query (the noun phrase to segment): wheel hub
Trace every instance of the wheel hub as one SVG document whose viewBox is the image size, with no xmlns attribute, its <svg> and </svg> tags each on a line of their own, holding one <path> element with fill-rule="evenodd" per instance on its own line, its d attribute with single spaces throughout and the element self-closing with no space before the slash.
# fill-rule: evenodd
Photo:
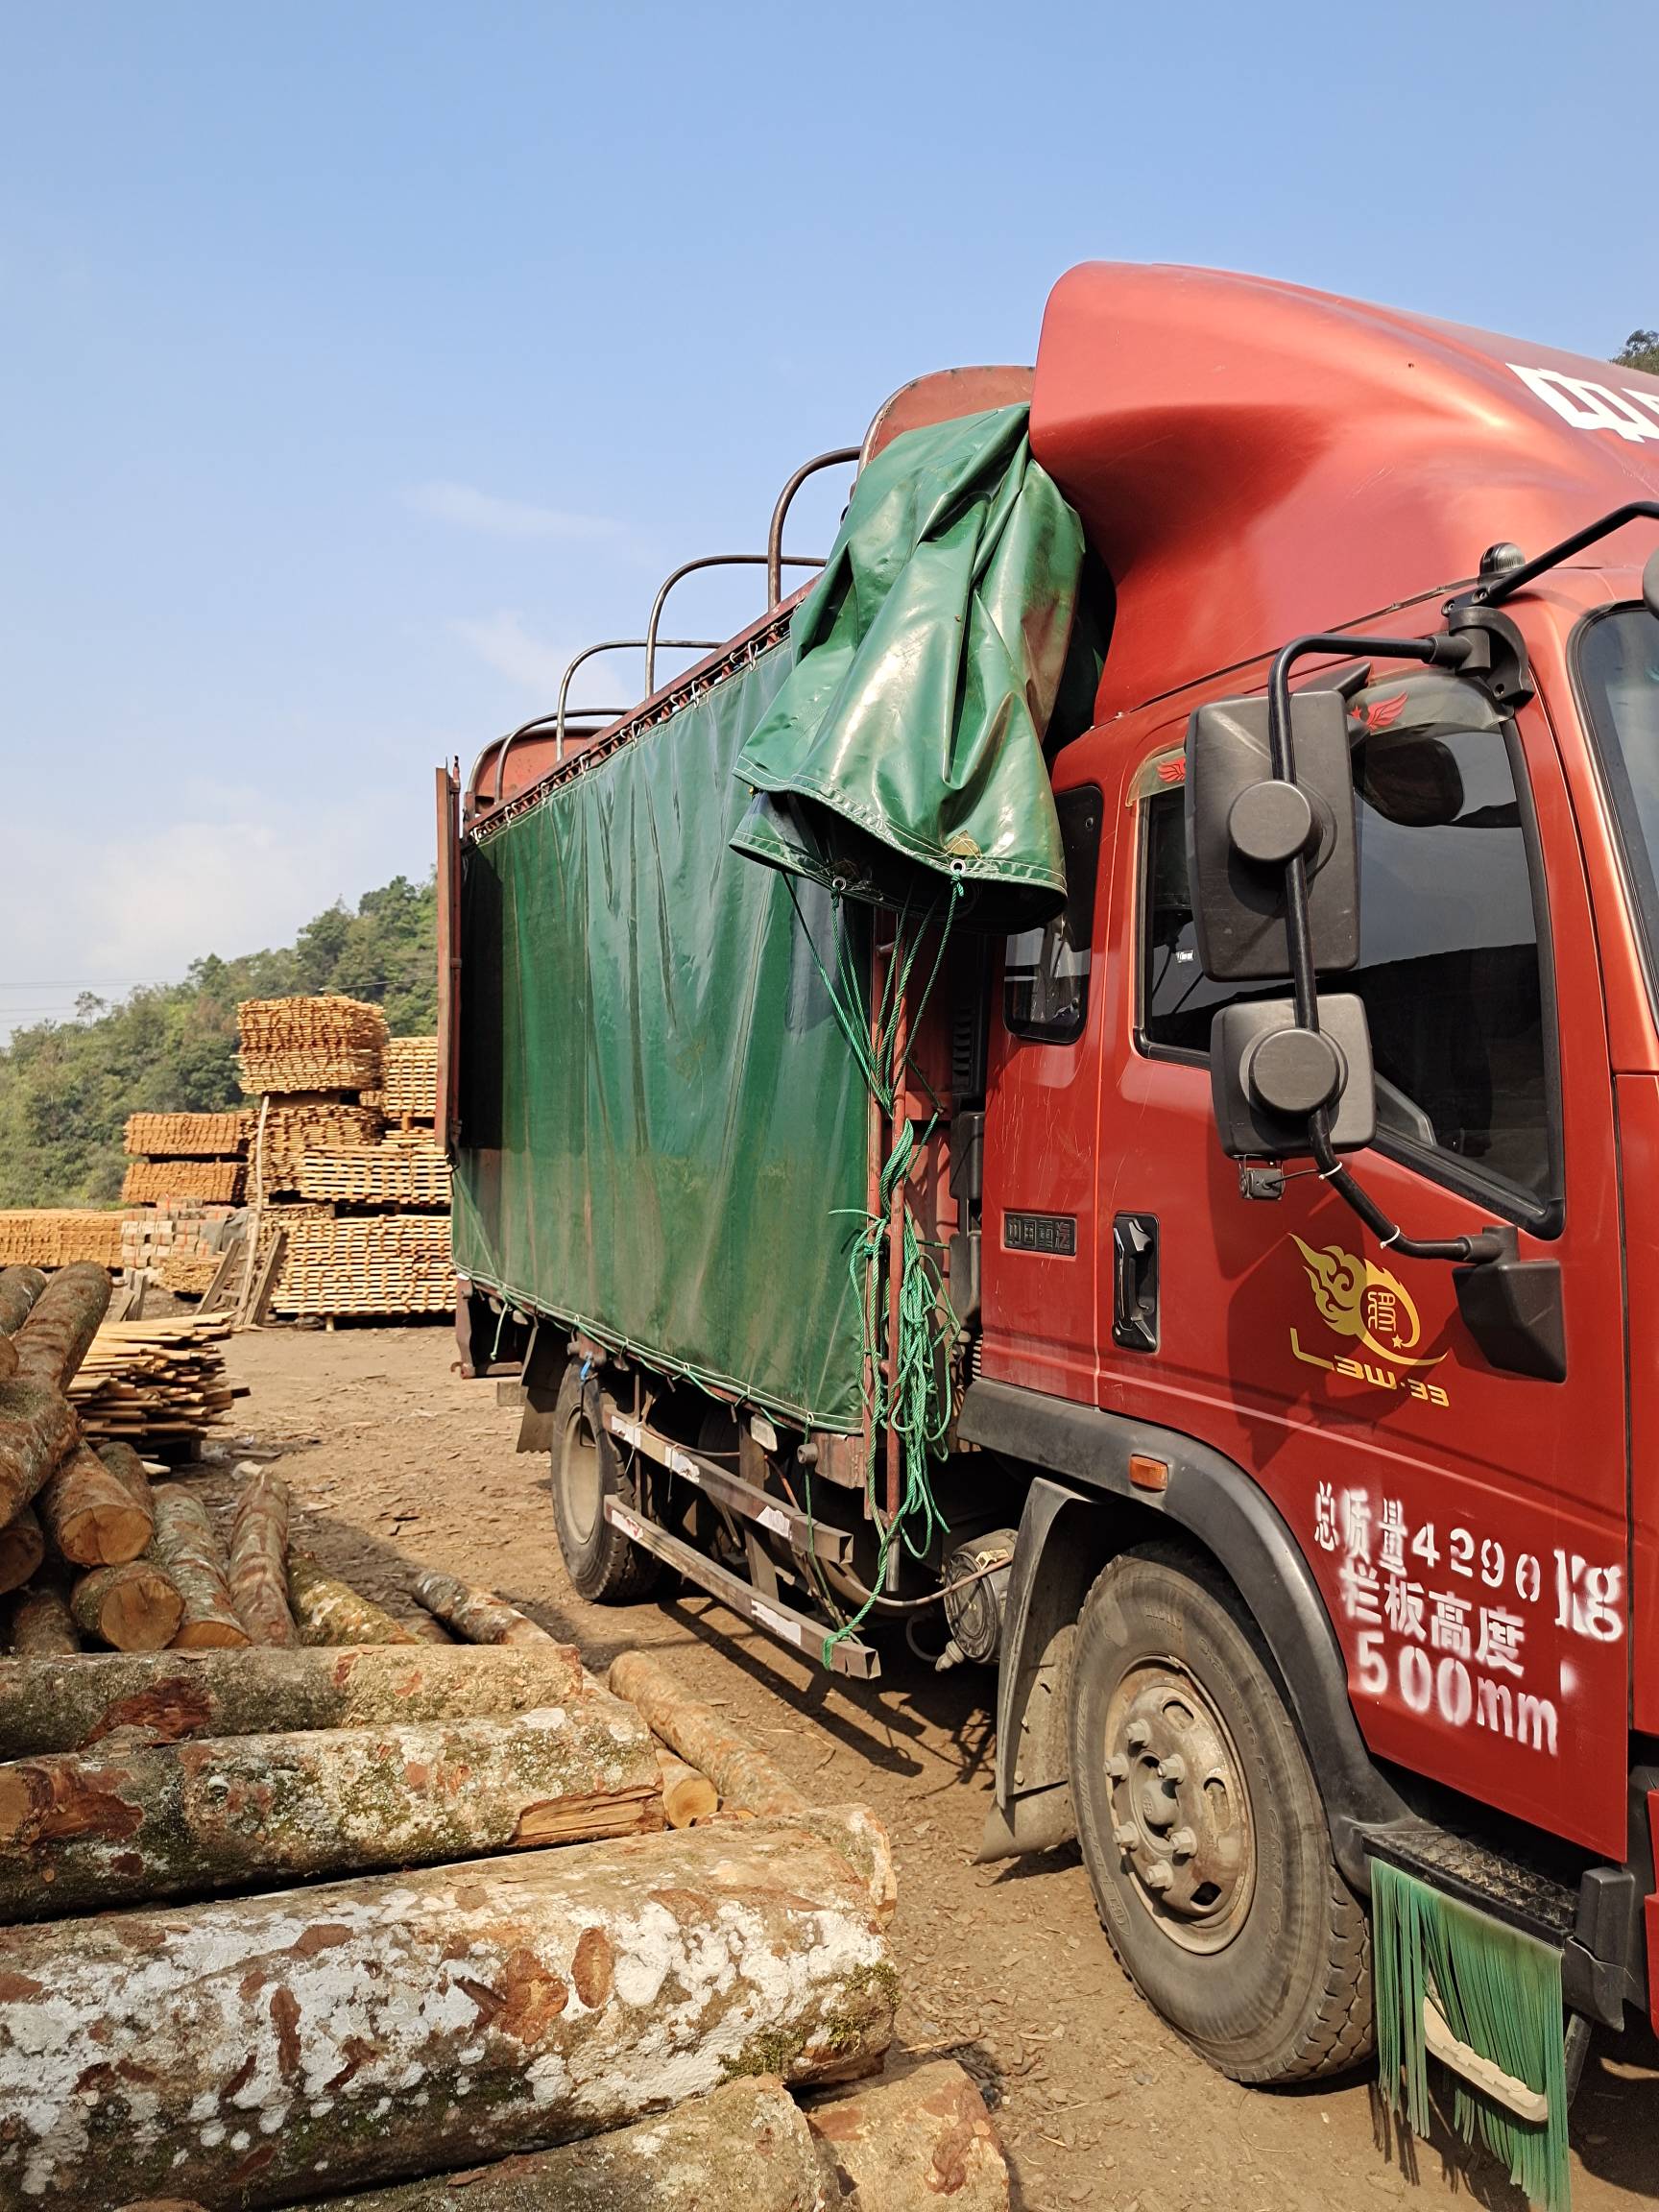
<svg viewBox="0 0 1659 2212">
<path fill-rule="evenodd" d="M 585 1544 L 589 1540 L 602 1516 L 604 1488 L 600 1449 L 585 1411 L 579 1409 L 573 1413 L 564 1443 L 563 1483 L 566 1512 L 578 1541 Z"/>
<path fill-rule="evenodd" d="M 1254 1888 L 1255 1859 L 1249 1803 L 1242 1769 L 1225 1724 L 1193 1677 L 1173 1658 L 1139 1662 L 1118 1683 L 1108 1706 L 1105 1752 L 1113 1815 L 1113 1839 L 1139 1899 L 1173 1940 L 1195 1952 L 1217 1952 L 1235 1937 L 1246 1917 Z"/>
</svg>

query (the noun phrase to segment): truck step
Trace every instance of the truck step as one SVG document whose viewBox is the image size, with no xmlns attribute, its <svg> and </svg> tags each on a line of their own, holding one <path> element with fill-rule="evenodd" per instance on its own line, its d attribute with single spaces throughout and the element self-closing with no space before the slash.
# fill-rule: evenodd
<svg viewBox="0 0 1659 2212">
<path fill-rule="evenodd" d="M 613 1408 L 606 1413 L 606 1427 L 616 1437 L 700 1489 L 717 1505 L 783 1538 L 798 1554 L 812 1554 L 836 1566 L 852 1566 L 853 1537 L 849 1531 L 816 1520 L 661 1434 L 646 1425 Z"/>
<path fill-rule="evenodd" d="M 1558 1949 L 1574 1933 L 1578 1907 L 1578 1890 L 1549 1872 L 1503 1853 L 1480 1840 L 1457 1835 L 1430 1821 L 1409 1819 L 1375 1831 L 1366 1838 L 1366 1850 L 1444 1892 Z"/>
<path fill-rule="evenodd" d="M 828 1633 L 824 1624 L 757 1593 L 754 1587 L 611 1495 L 604 1502 L 606 1519 L 631 1540 L 671 1566 L 769 1636 L 817 1660 Z M 880 1676 L 879 1653 L 855 1638 L 848 1637 L 835 1645 L 829 1655 L 830 1671 L 854 1678 L 872 1680 Z"/>
</svg>

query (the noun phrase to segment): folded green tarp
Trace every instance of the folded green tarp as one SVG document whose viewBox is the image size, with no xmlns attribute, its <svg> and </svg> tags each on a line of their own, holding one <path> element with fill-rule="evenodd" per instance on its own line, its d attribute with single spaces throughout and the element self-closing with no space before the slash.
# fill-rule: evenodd
<svg viewBox="0 0 1659 2212">
<path fill-rule="evenodd" d="M 854 897 L 922 911 L 938 901 L 947 878 L 973 887 L 974 923 L 1002 928 L 1041 919 L 1064 899 L 1066 871 L 1043 741 L 1066 668 L 1084 546 L 1080 521 L 1029 452 L 1026 407 L 1013 405 L 902 434 L 861 471 L 827 568 L 793 618 L 791 675 L 737 760 L 737 774 L 757 794 L 733 841 L 736 851 Z"/>
<path fill-rule="evenodd" d="M 457 1271 L 513 1300 L 784 1415 L 849 1431 L 861 1424 L 861 1336 L 848 1260 L 867 1204 L 867 1094 L 804 932 L 824 951 L 856 918 L 834 918 L 828 893 L 787 881 L 738 858 L 728 846 L 748 796 L 733 773 L 741 746 L 766 711 L 790 665 L 781 645 L 463 851 L 462 1122 L 453 1187 Z"/>
</svg>

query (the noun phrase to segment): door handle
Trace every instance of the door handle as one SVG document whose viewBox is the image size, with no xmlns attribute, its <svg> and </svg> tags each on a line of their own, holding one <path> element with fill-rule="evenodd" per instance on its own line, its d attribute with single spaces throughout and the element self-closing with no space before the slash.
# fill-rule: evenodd
<svg viewBox="0 0 1659 2212">
<path fill-rule="evenodd" d="M 1114 1266 L 1114 1298 L 1113 1341 L 1122 1348 L 1149 1354 L 1159 1347 L 1159 1227 L 1156 1215 L 1126 1212 L 1116 1214 L 1113 1226 Z"/>
</svg>

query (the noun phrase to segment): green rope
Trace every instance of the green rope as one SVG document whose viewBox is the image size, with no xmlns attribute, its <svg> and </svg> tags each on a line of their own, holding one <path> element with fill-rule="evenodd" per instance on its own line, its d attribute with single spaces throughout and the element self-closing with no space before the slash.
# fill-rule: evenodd
<svg viewBox="0 0 1659 2212">
<path fill-rule="evenodd" d="M 949 1427 L 948 1350 L 957 1325 L 944 1289 L 936 1247 L 921 1237 L 907 1204 L 900 1209 L 898 1347 L 892 1374 L 883 1374 L 883 1286 L 890 1277 L 893 1201 L 939 1122 L 941 1103 L 924 1080 L 934 1112 L 920 1135 L 908 1117 L 895 1128 L 893 1144 L 878 1177 L 878 1211 L 858 1214 L 864 1225 L 850 1250 L 849 1269 L 860 1315 L 862 1367 L 872 1438 L 891 1425 L 901 1437 L 902 1484 L 897 1512 L 886 1522 L 877 1502 L 875 1456 L 866 1470 L 866 1497 L 878 1534 L 873 1590 L 850 1617 L 831 1601 L 828 1606 L 838 1624 L 823 1643 L 822 1661 L 829 1668 L 836 1646 L 857 1631 L 881 1595 L 895 1540 L 918 1560 L 926 1556 L 945 1525 L 933 1496 L 929 1472 Z M 899 1028 L 916 964 L 938 909 L 931 905 L 911 924 L 909 903 L 901 911 L 879 1005 L 870 1015 L 846 927 L 836 927 L 835 975 L 832 979 L 802 914 L 792 877 L 787 878 L 798 920 L 839 1024 L 875 1103 L 891 1120 L 911 1054 L 899 1051 Z M 915 1036 L 938 978 L 965 883 L 953 876 L 932 965 L 911 1010 L 909 1036 Z M 810 1545 L 815 1530 L 809 1472 L 803 1483 Z M 814 1563 L 814 1575 L 827 1601 L 830 1597 Z"/>
<path fill-rule="evenodd" d="M 1548 2119 L 1531 2125 L 1495 2104 L 1455 2074 L 1454 2124 L 1468 2142 L 1480 2137 L 1530 2200 L 1551 2212 L 1568 2212 L 1570 2186 L 1561 1964 L 1559 1952 L 1440 1892 L 1380 1858 L 1372 1862 L 1374 1986 L 1382 2089 L 1390 2105 L 1421 2135 L 1430 2124 L 1424 1999 L 1431 1994 L 1455 2036 L 1548 2099 Z"/>
</svg>

